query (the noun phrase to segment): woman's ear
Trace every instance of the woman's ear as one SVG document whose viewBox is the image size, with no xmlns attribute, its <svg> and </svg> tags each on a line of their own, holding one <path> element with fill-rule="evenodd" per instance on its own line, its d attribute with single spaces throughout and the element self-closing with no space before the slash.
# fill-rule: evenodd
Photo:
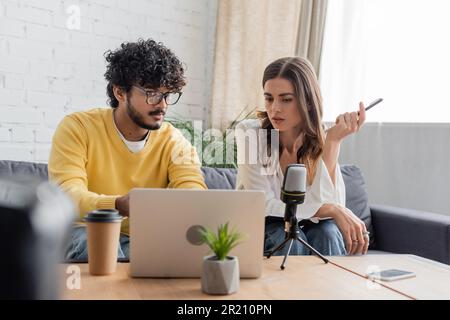
<svg viewBox="0 0 450 320">
<path fill-rule="evenodd" d="M 118 86 L 114 85 L 113 86 L 113 92 L 116 99 L 120 102 L 125 103 L 126 99 L 126 93 L 124 89 Z"/>
</svg>

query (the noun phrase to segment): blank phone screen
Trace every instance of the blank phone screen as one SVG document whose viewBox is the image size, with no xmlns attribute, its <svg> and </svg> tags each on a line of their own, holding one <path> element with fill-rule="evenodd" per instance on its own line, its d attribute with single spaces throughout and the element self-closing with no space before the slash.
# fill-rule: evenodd
<svg viewBox="0 0 450 320">
<path fill-rule="evenodd" d="M 408 271 L 393 269 L 389 269 L 391 270 L 384 270 L 380 272 L 380 276 L 383 277 L 395 277 L 399 276 L 412 274 L 412 272 Z"/>
</svg>

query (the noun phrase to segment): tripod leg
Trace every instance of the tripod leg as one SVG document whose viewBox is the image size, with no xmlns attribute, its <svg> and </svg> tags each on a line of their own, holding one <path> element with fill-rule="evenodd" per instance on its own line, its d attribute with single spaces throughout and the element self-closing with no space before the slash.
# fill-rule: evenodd
<svg viewBox="0 0 450 320">
<path fill-rule="evenodd" d="M 291 238 L 286 238 L 283 242 L 274 249 L 272 251 L 271 250 L 267 256 L 268 260 L 276 251 L 282 250 L 283 248 L 290 239 Z"/>
<path fill-rule="evenodd" d="M 296 237 L 297 240 L 308 248 L 324 261 L 326 263 L 327 263 L 330 261 L 326 258 L 310 245 L 305 241 L 299 237 Z"/>
<path fill-rule="evenodd" d="M 285 255 L 282 263 L 280 267 L 282 271 L 283 270 L 285 269 L 285 263 L 288 256 L 291 250 L 293 242 L 294 242 L 294 238 L 291 238 L 290 240 L 289 247 Z"/>
</svg>

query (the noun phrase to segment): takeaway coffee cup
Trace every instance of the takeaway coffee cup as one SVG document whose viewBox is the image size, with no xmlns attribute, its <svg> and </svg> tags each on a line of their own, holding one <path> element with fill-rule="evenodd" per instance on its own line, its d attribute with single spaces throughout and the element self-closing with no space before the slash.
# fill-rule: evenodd
<svg viewBox="0 0 450 320">
<path fill-rule="evenodd" d="M 83 220 L 87 223 L 87 237 L 89 272 L 93 275 L 107 275 L 116 272 L 118 253 L 118 249 L 120 234 L 121 223 L 123 218 L 116 209 L 107 209 L 105 210 L 96 210 L 87 214 Z"/>
</svg>

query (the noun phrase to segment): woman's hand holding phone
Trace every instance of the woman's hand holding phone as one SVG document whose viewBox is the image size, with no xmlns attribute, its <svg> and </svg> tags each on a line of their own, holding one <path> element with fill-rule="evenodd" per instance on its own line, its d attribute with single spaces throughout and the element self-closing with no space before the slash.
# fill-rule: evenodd
<svg viewBox="0 0 450 320">
<path fill-rule="evenodd" d="M 363 102 L 359 102 L 359 111 L 355 112 L 348 112 L 340 115 L 336 118 L 335 125 L 327 130 L 327 139 L 334 141 L 340 142 L 346 137 L 351 134 L 359 131 L 365 121 L 366 117 L 366 111 L 370 109 L 384 100 L 380 98 L 373 101 L 366 109 Z"/>
<path fill-rule="evenodd" d="M 335 126 L 328 129 L 327 134 L 327 139 L 338 142 L 342 141 L 344 138 L 353 133 L 356 133 L 362 126 L 365 121 L 366 117 L 365 108 L 363 102 L 360 102 L 359 107 L 359 112 L 349 112 L 342 114 L 337 117 L 335 122 Z"/>
</svg>

